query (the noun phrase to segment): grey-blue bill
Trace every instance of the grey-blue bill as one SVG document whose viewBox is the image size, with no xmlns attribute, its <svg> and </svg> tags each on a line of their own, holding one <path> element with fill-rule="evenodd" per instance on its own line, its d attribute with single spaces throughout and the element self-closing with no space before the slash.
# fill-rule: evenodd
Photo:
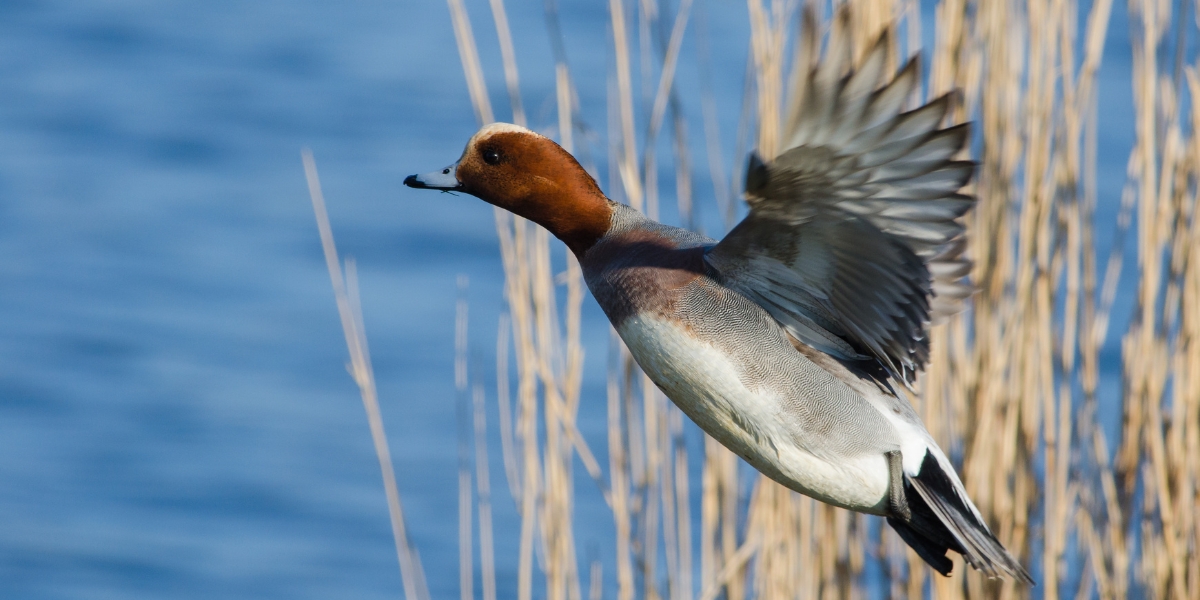
<svg viewBox="0 0 1200 600">
<path fill-rule="evenodd" d="M 457 162 L 443 169 L 423 174 L 411 175 L 405 178 L 403 182 L 406 186 L 419 189 L 455 190 L 461 188 L 461 183 L 457 178 L 456 173 L 458 164 Z"/>
</svg>

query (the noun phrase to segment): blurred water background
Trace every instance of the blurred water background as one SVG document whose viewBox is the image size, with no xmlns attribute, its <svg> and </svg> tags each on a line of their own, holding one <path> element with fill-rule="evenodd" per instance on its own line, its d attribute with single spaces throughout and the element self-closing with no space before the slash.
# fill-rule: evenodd
<svg viewBox="0 0 1200 600">
<path fill-rule="evenodd" d="M 356 258 L 383 412 L 412 536 L 437 599 L 457 595 L 456 438 L 453 371 L 456 276 L 470 277 L 472 361 L 492 403 L 496 326 L 500 314 L 502 274 L 490 208 L 469 197 L 423 193 L 401 187 L 403 176 L 448 165 L 476 128 L 445 4 L 437 0 L 368 2 L 53 2 L 8 0 L 0 4 L 0 448 L 0 598 L 397 598 L 401 590 L 380 477 L 358 393 L 345 369 L 346 352 L 298 158 L 304 145 L 315 151 L 339 249 Z M 1133 132 L 1129 45 L 1123 3 L 1116 4 L 1100 81 L 1100 221 L 1112 222 Z M 597 133 L 588 143 L 602 149 L 610 41 L 606 3 L 562 1 L 561 16 L 582 112 Z M 741 100 L 749 28 L 743 3 L 701 0 L 696 12 L 707 32 L 725 155 L 731 160 Z M 553 65 L 541 2 L 509 5 L 527 109 L 536 128 L 555 123 Z M 595 452 L 604 457 L 604 386 L 608 333 L 604 318 L 590 298 L 585 304 L 586 379 L 580 423 Z M 499 467 L 493 465 L 500 591 L 515 591 L 516 514 Z M 585 518 L 602 500 L 581 476 L 576 533 L 586 556 L 606 556 L 612 545 L 611 520 Z M 500 118 L 506 118 L 500 64 L 486 2 L 468 1 Z M 713 231 L 715 207 L 703 160 L 695 161 L 700 219 Z M 704 155 L 698 98 L 684 97 L 696 158 Z M 696 81 L 695 60 L 683 59 L 679 81 Z M 1115 329 L 1122 331 L 1130 301 L 1118 300 Z M 688 34 L 683 56 L 694 56 L 695 35 Z M 1119 369 L 1114 346 L 1104 364 Z M 593 154 L 604 174 L 604 151 Z"/>
</svg>

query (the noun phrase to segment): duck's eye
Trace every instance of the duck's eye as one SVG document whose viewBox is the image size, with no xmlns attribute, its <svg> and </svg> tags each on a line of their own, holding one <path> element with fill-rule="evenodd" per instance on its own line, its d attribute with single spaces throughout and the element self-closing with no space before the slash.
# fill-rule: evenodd
<svg viewBox="0 0 1200 600">
<path fill-rule="evenodd" d="M 450 169 L 449 168 L 445 168 L 442 173 L 442 174 L 446 175 L 450 173 Z"/>
<path fill-rule="evenodd" d="M 483 158 L 486 163 L 490 165 L 497 165 L 500 161 L 500 154 L 495 150 L 489 150 L 491 149 L 483 151 Z"/>
</svg>

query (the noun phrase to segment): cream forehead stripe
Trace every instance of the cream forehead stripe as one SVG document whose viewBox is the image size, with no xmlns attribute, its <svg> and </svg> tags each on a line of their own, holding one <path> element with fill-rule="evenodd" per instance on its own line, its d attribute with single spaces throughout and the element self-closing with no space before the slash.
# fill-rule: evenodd
<svg viewBox="0 0 1200 600">
<path fill-rule="evenodd" d="M 530 130 L 521 126 L 509 123 L 497 122 L 485 126 L 478 131 L 474 137 L 479 139 L 483 139 L 492 135 L 499 133 L 526 133 L 538 135 Z"/>
<path fill-rule="evenodd" d="M 489 138 L 494 135 L 502 133 L 518 133 L 532 135 L 538 137 L 544 137 L 537 133 L 521 126 L 509 123 L 496 122 L 485 126 L 472 136 L 467 145 L 465 153 L 469 153 L 472 148 L 480 142 Z"/>
</svg>

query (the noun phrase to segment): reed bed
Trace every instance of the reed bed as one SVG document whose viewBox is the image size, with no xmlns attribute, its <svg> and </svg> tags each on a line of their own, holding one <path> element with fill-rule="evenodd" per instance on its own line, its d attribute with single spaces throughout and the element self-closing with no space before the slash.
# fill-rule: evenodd
<svg viewBox="0 0 1200 600">
<path fill-rule="evenodd" d="M 1033 571 L 1038 587 L 984 578 L 958 560 L 952 578 L 937 577 L 879 520 L 820 504 L 759 476 L 708 437 L 701 456 L 690 456 L 683 432 L 692 426 L 637 368 L 616 336 L 610 336 L 607 459 L 598 458 L 576 424 L 581 395 L 580 309 L 585 291 L 578 265 L 563 246 L 532 224 L 497 209 L 495 217 L 506 278 L 506 317 L 499 330 L 497 396 L 503 468 L 522 523 L 518 540 L 492 540 L 482 388 L 469 391 L 465 371 L 458 379 L 464 414 L 473 414 L 475 455 L 463 452 L 463 543 L 481 543 L 483 597 L 547 598 L 690 599 L 901 597 L 1200 598 L 1200 224 L 1196 212 L 1200 162 L 1200 66 L 1187 41 L 1197 34 L 1196 8 L 1183 1 L 1129 0 L 1136 133 L 1118 211 L 1096 209 L 1115 194 L 1097 189 L 1097 136 L 1107 119 L 1097 111 L 1097 83 L 1113 8 L 1111 0 L 940 0 L 932 23 L 922 23 L 917 0 L 852 1 L 854 42 L 861 53 L 887 25 L 896 23 L 894 62 L 921 48 L 921 28 L 934 27 L 934 46 L 925 50 L 929 96 L 960 89 L 954 120 L 977 122 L 972 157 L 980 163 L 972 191 L 980 201 L 967 218 L 977 291 L 970 310 L 933 329 L 933 356 L 913 401 L 930 431 L 955 460 L 967 488 L 997 535 Z M 488 0 L 499 39 L 512 121 L 552 134 L 569 152 L 588 123 L 607 122 L 608 177 L 598 177 L 611 197 L 657 217 L 662 200 L 659 163 L 674 166 L 673 192 L 683 226 L 693 226 L 693 198 L 713 198 L 727 228 L 734 222 L 742 161 L 749 145 L 768 158 L 777 152 L 791 63 L 816 57 L 833 5 L 813 3 L 819 33 L 799 36 L 802 2 L 746 0 L 751 33 L 745 105 L 731 166 L 720 138 L 703 30 L 692 34 L 693 0 L 608 0 L 611 67 L 607 115 L 580 115 L 554 0 L 544 5 L 556 61 L 556 120 L 527 124 L 504 0 Z M 575 541 L 575 524 L 598 517 L 575 512 L 574 479 L 580 464 L 602 493 L 615 534 L 615 554 L 583 565 Z M 693 181 L 689 123 L 674 78 L 684 61 L 696 61 L 704 84 L 687 94 L 700 98 L 711 186 Z M 481 125 L 494 117 L 464 0 L 447 0 L 471 97 Z M 496 591 L 493 544 L 518 552 L 517 589 Z M 463 551 L 462 598 L 474 598 L 472 552 Z M 1128 322 L 1113 317 L 1114 302 L 1124 294 L 1136 306 Z M 681 40 L 696 34 L 696 55 L 684 55 Z M 1112 236 L 1111 252 L 1097 250 L 1100 237 Z M 660 154 L 658 136 L 669 136 L 671 151 Z"/>
</svg>

